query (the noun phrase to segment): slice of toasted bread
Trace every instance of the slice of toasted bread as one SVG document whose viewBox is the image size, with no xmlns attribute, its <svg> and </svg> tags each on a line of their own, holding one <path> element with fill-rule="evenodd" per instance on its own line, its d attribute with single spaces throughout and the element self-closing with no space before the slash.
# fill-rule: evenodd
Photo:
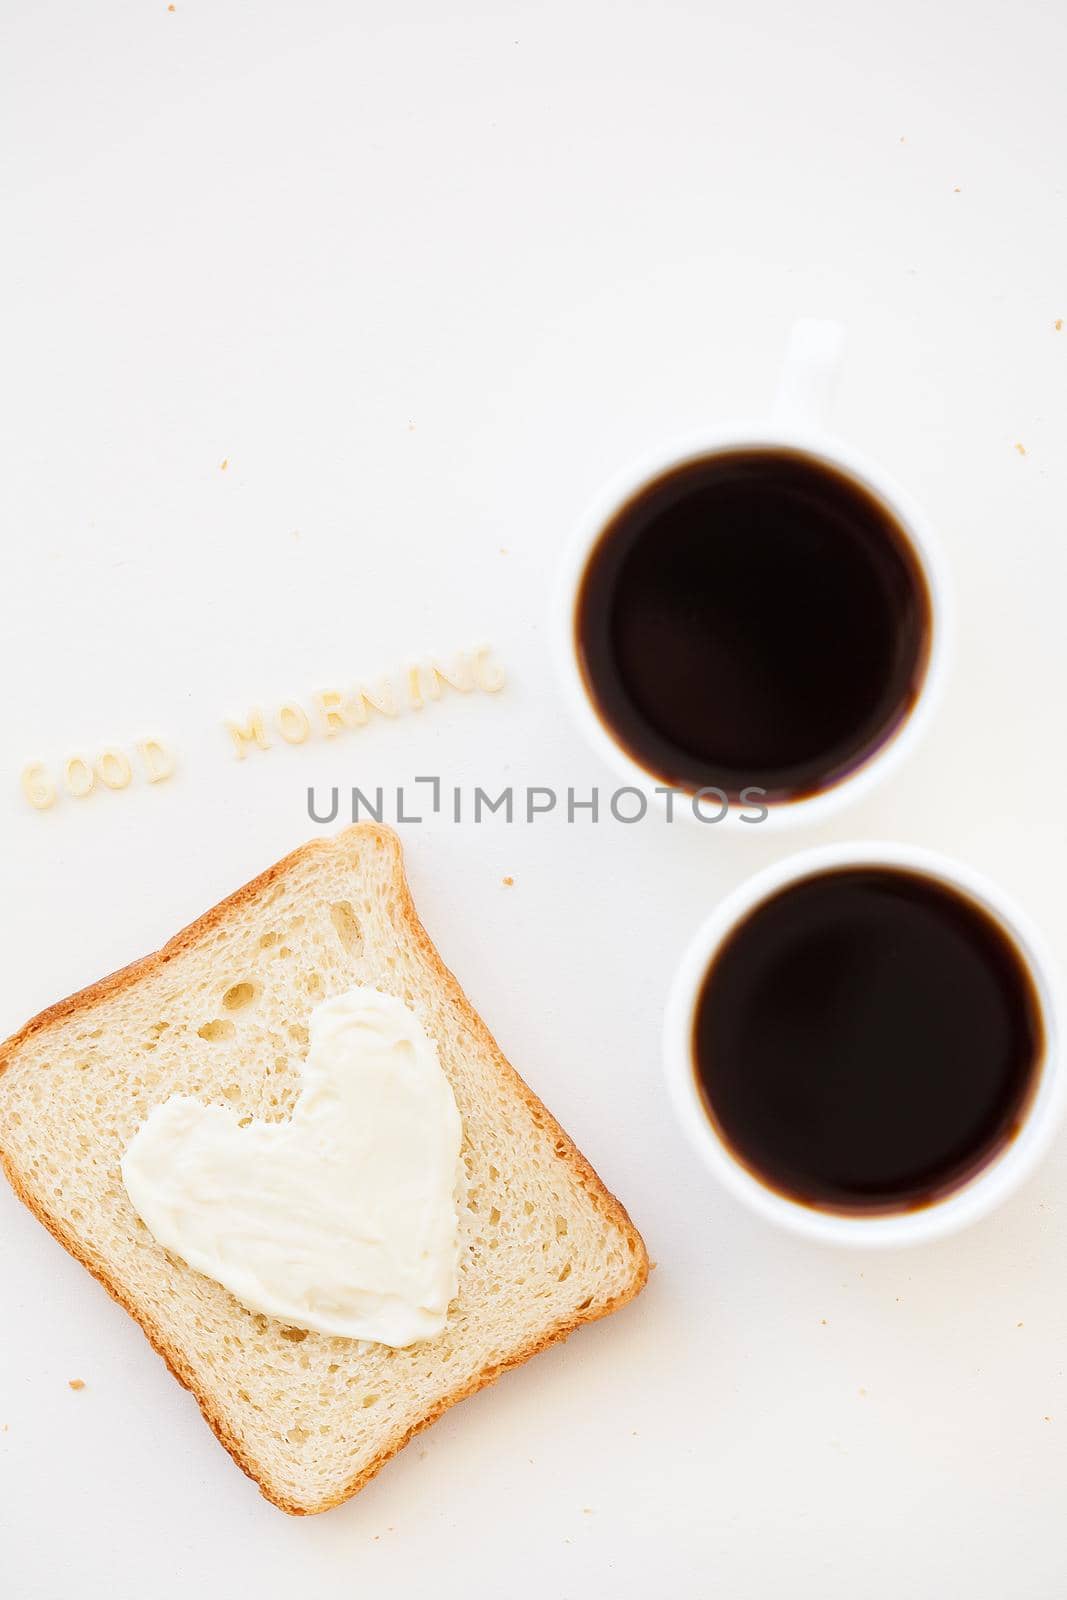
<svg viewBox="0 0 1067 1600">
<path fill-rule="evenodd" d="M 444 965 L 418 919 L 404 876 L 398 839 L 386 828 L 363 824 L 298 850 L 213 909 L 155 954 L 42 1013 L 0 1048 L 0 1157 L 17 1194 L 139 1323 L 177 1378 L 191 1390 L 220 1441 L 268 1499 L 293 1515 L 323 1511 L 352 1495 L 408 1440 L 452 1405 L 574 1329 L 623 1305 L 643 1287 L 649 1266 L 641 1237 L 577 1149 L 508 1063 Z M 442 1336 L 400 1350 L 294 1329 L 245 1308 L 225 1289 L 165 1252 L 135 1215 L 118 1170 L 123 1151 L 152 1106 L 178 1091 L 270 1121 L 286 1118 L 296 1098 L 311 1009 L 357 982 L 372 984 L 407 1001 L 435 1040 L 463 1119 L 467 1191 L 460 1213 L 460 1285 Z"/>
</svg>

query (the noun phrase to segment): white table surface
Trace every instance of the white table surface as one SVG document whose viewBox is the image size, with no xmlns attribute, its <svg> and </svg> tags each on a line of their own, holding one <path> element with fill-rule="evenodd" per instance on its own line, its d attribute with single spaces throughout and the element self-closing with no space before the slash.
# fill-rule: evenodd
<svg viewBox="0 0 1067 1600">
<path fill-rule="evenodd" d="M 1064 71 L 1067 14 L 1051 0 L 654 4 L 598 0 L 512 5 L 270 0 L 6 0 L 3 10 L 4 317 L 0 1030 L 142 953 L 314 831 L 304 809 L 307 784 L 394 784 L 434 770 L 452 783 L 593 785 L 610 777 L 567 724 L 546 648 L 554 558 L 603 479 L 658 443 L 766 404 L 789 323 L 801 313 L 841 317 L 851 332 L 835 422 L 924 500 L 949 553 L 962 620 L 953 677 L 932 737 L 891 786 L 826 827 L 789 837 L 658 826 L 425 822 L 402 831 L 424 921 L 503 1046 L 629 1206 L 659 1265 L 643 1298 L 450 1413 L 342 1510 L 290 1521 L 238 1473 L 133 1324 L 6 1192 L 0 1193 L 0 1588 L 14 1600 L 211 1596 L 681 1596 L 1060 1600 L 1067 1587 L 1067 1142 L 1007 1208 L 958 1239 L 901 1255 L 839 1254 L 776 1234 L 716 1189 L 681 1140 L 660 1087 L 659 1014 L 679 949 L 715 899 L 754 868 L 801 844 L 874 835 L 933 844 L 995 875 L 1067 951 L 1064 735 L 1067 328 Z M 221 719 L 481 640 L 494 644 L 510 676 L 505 693 L 449 701 L 341 739 L 233 759 Z M 181 757 L 174 779 L 31 811 L 17 785 L 21 767 L 153 733 Z"/>
</svg>

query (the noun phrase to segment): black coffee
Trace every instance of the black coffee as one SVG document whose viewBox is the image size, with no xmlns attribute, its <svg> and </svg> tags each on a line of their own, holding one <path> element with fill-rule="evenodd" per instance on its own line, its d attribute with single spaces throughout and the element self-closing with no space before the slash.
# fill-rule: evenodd
<svg viewBox="0 0 1067 1600">
<path fill-rule="evenodd" d="M 1021 955 L 1000 927 L 975 903 L 936 881 L 901 869 L 859 868 L 833 871 L 791 885 L 758 907 L 739 925 L 713 960 L 698 1001 L 693 1034 L 694 1066 L 706 1109 L 729 1149 L 762 1182 L 795 1200 L 826 1210 L 860 1212 L 913 1210 L 956 1188 L 980 1170 L 1016 1133 L 1036 1080 L 1044 1044 L 1040 1005 Z"/>
<path fill-rule="evenodd" d="M 888 741 L 912 707 L 922 683 L 929 649 L 930 603 L 921 567 L 902 529 L 881 502 L 844 474 L 798 451 L 746 449 L 701 458 L 669 471 L 638 492 L 605 528 L 587 564 L 576 607 L 576 643 L 587 690 L 608 730 L 637 763 L 667 784 L 690 791 L 715 786 L 734 799 L 748 786 L 762 787 L 772 802 L 799 798 L 833 785 Z"/>
</svg>

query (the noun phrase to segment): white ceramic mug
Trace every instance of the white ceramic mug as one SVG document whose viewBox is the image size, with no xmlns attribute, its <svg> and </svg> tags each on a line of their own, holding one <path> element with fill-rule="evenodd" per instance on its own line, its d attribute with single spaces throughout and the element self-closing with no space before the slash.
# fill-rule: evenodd
<svg viewBox="0 0 1067 1600">
<path fill-rule="evenodd" d="M 770 423 L 722 427 L 657 452 L 613 482 L 598 498 L 580 524 L 562 563 L 555 607 L 555 650 L 559 680 L 573 715 L 589 742 L 628 784 L 659 786 L 663 781 L 640 765 L 622 748 L 596 710 L 583 675 L 577 643 L 576 606 L 588 561 L 601 535 L 618 511 L 651 481 L 686 462 L 747 448 L 797 450 L 854 480 L 885 507 L 906 536 L 925 579 L 930 605 L 929 653 L 920 692 L 900 725 L 857 766 L 836 781 L 812 794 L 771 804 L 760 828 L 821 820 L 871 789 L 903 761 L 927 727 L 944 679 L 951 628 L 949 592 L 936 542 L 920 509 L 885 474 L 827 432 L 826 413 L 843 346 L 844 331 L 839 323 L 802 320 L 792 330 Z M 721 820 L 728 824 L 743 821 L 750 828 L 755 802 L 734 801 Z M 693 804 L 675 805 L 673 815 L 694 817 Z"/>
<path fill-rule="evenodd" d="M 897 1246 L 944 1236 L 989 1213 L 1031 1173 L 1055 1134 L 1064 1106 L 1064 1080 L 1058 1059 L 1059 1017 L 1052 966 L 1038 933 L 1004 893 L 972 870 L 933 851 L 893 844 L 839 844 L 796 853 L 745 881 L 719 904 L 691 940 L 675 979 L 664 1019 L 664 1060 L 669 1094 L 683 1128 L 707 1167 L 738 1197 L 763 1217 L 816 1240 L 862 1246 Z M 856 866 L 886 866 L 909 870 L 941 882 L 973 901 L 1001 927 L 1027 967 L 1041 1013 L 1043 1046 L 1032 1092 L 1018 1132 L 968 1181 L 918 1210 L 871 1214 L 829 1212 L 791 1199 L 764 1184 L 734 1155 L 709 1118 L 697 1081 L 692 1043 L 696 1008 L 709 967 L 731 932 L 757 907 L 790 884 L 827 871 Z"/>
</svg>

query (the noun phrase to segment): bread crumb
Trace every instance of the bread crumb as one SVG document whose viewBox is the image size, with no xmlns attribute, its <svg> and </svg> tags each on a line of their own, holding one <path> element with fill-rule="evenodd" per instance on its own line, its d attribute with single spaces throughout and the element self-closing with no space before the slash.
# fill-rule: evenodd
<svg viewBox="0 0 1067 1600">
<path fill-rule="evenodd" d="M 1051 1416 L 1046 1415 L 1043 1420 L 1047 1422 L 1051 1422 Z"/>
<path fill-rule="evenodd" d="M 953 193 L 957 194 L 961 193 L 961 188 L 958 186 L 953 188 Z"/>
<path fill-rule="evenodd" d="M 502 885 L 509 887 L 514 886 L 514 878 L 511 876 L 505 876 L 502 880 Z"/>
<path fill-rule="evenodd" d="M 858 1389 L 858 1395 L 861 1397 L 866 1397 L 867 1393 L 866 1389 L 862 1387 Z"/>
<path fill-rule="evenodd" d="M 1058 332 L 1062 331 L 1064 323 L 1062 318 L 1057 318 L 1054 323 L 1054 330 Z"/>
<path fill-rule="evenodd" d="M 228 468 L 229 462 L 229 458 L 227 457 L 221 461 L 219 470 L 225 472 Z"/>
<path fill-rule="evenodd" d="M 508 552 L 507 547 L 499 547 L 499 553 L 505 556 Z"/>
<path fill-rule="evenodd" d="M 1027 452 L 1025 446 L 1020 442 L 1015 442 L 1015 450 L 1022 456 L 1026 456 Z"/>
<path fill-rule="evenodd" d="M 585 1515 L 592 1515 L 592 1507 L 583 1507 L 581 1512 Z"/>
<path fill-rule="evenodd" d="M 79 1378 L 68 1380 L 69 1388 L 74 1391 L 79 1391 L 85 1388 L 85 1382 Z"/>
<path fill-rule="evenodd" d="M 1016 1324 L 1017 1329 L 1018 1328 L 1022 1328 L 1024 1325 L 1022 1321 L 1021 1321 Z"/>
<path fill-rule="evenodd" d="M 176 10 L 176 5 L 172 3 L 167 5 L 167 9 L 169 13 L 174 13 Z"/>
<path fill-rule="evenodd" d="M 825 1318 L 820 1319 L 820 1323 L 823 1327 L 827 1325 L 827 1319 Z"/>
</svg>

